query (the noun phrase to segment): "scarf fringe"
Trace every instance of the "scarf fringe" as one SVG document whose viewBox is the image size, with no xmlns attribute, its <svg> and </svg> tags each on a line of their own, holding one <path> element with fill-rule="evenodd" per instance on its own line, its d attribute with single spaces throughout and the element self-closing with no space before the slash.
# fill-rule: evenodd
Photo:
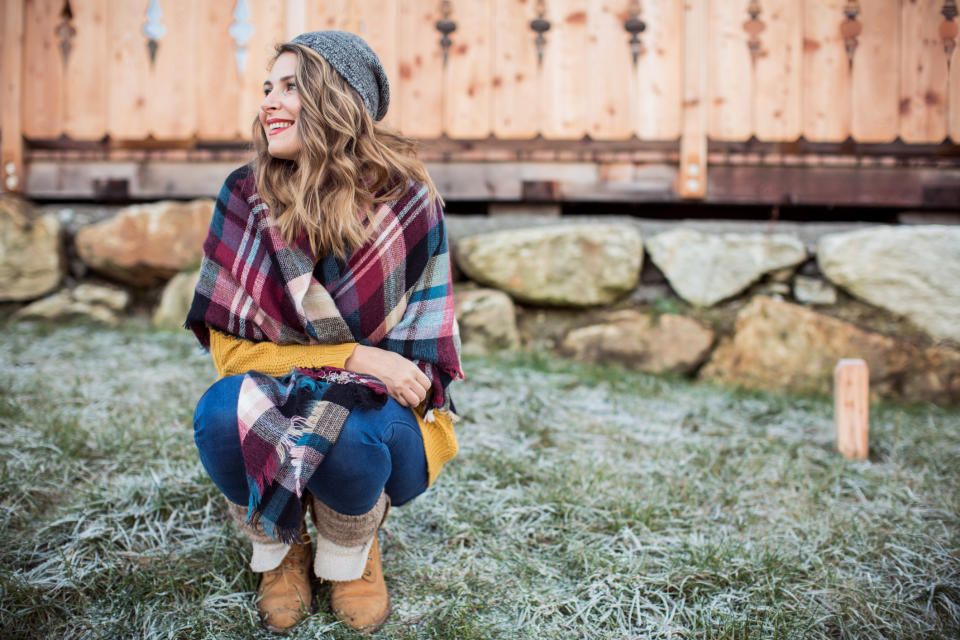
<svg viewBox="0 0 960 640">
<path fill-rule="evenodd" d="M 423 417 L 424 422 L 434 423 L 438 415 L 447 417 L 450 421 L 450 422 L 455 424 L 461 420 L 460 416 L 446 408 L 439 407 L 437 408 L 433 408 L 426 411 Z"/>
</svg>

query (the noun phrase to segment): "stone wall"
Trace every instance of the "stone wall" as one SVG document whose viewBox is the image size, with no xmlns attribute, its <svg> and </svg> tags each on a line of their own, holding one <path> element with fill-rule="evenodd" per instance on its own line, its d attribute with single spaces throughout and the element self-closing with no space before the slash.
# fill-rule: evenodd
<svg viewBox="0 0 960 640">
<path fill-rule="evenodd" d="M 839 358 L 864 358 L 870 366 L 872 390 L 877 396 L 960 405 L 960 226 L 775 223 L 720 221 L 666 221 L 615 217 L 447 216 L 455 278 L 456 304 L 465 354 L 478 354 L 507 349 L 548 350 L 587 362 L 613 362 L 652 373 L 666 373 L 742 387 L 828 393 L 834 365 Z M 157 327 L 179 328 L 190 300 L 213 201 L 163 202 L 120 209 L 56 207 L 36 209 L 18 200 L 0 199 L 0 298 L 11 319 L 79 317 L 115 326 L 131 313 L 150 313 Z"/>
<path fill-rule="evenodd" d="M 524 348 L 549 349 L 589 362 L 616 362 L 651 373 L 674 373 L 742 387 L 818 393 L 829 393 L 836 360 L 862 357 L 869 364 L 874 394 L 912 401 L 960 404 L 960 227 L 940 225 L 891 226 L 852 224 L 761 223 L 708 221 L 663 221 L 603 218 L 534 218 L 486 219 L 449 216 L 455 260 L 469 281 L 457 285 L 469 289 L 480 285 L 509 294 L 517 305 L 514 313 L 495 314 L 498 324 L 509 325 L 515 317 Z M 484 341 L 467 327 L 462 331 L 465 344 Z M 639 240 L 641 245 L 626 262 L 618 257 Z M 510 333 L 504 326 L 485 333 Z M 597 292 L 611 292 L 602 301 Z M 597 248 L 594 240 L 607 239 Z"/>
</svg>

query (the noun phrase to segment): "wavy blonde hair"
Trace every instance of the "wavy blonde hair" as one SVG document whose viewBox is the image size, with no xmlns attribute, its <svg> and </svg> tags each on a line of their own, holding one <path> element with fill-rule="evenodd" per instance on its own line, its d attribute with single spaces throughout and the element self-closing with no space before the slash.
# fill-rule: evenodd
<svg viewBox="0 0 960 640">
<path fill-rule="evenodd" d="M 431 198 L 439 196 L 422 162 L 416 156 L 416 141 L 375 123 L 366 109 L 360 96 L 324 58 L 308 47 L 291 43 L 277 45 L 274 61 L 284 52 L 293 52 L 298 58 L 295 74 L 301 105 L 296 127 L 301 155 L 295 160 L 276 159 L 268 153 L 268 139 L 257 117 L 253 122 L 254 167 L 259 195 L 269 207 L 285 240 L 291 244 L 305 231 L 316 257 L 333 254 L 341 259 L 365 243 L 376 203 L 393 201 L 405 192 L 409 181 L 413 180 L 427 187 Z"/>
</svg>

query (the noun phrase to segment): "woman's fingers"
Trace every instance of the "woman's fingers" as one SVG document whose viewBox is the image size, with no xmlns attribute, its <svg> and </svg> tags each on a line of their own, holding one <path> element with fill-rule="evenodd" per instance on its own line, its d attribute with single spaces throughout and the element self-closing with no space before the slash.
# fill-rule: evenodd
<svg viewBox="0 0 960 640">
<path fill-rule="evenodd" d="M 409 389 L 406 394 L 406 397 L 409 403 L 409 406 L 413 407 L 419 405 L 422 399 L 418 393 L 414 389 Z"/>
<path fill-rule="evenodd" d="M 413 407 L 419 405 L 423 399 L 418 393 L 411 388 L 407 387 L 392 390 L 390 394 L 401 406 L 408 407 Z"/>
<path fill-rule="evenodd" d="M 431 387 L 429 378 L 417 367 L 411 361 L 405 361 L 409 364 L 408 371 L 408 375 L 405 375 L 401 385 L 405 390 L 404 395 L 405 399 L 413 406 L 419 405 L 425 398 Z"/>
<path fill-rule="evenodd" d="M 431 388 L 431 384 L 430 380 L 423 371 L 416 367 L 416 376 L 417 380 L 426 392 Z"/>
<path fill-rule="evenodd" d="M 423 387 L 419 379 L 415 379 L 409 384 L 404 386 L 401 393 L 407 403 L 405 406 L 413 407 L 422 403 L 426 397 L 429 387 Z"/>
<path fill-rule="evenodd" d="M 411 407 L 419 405 L 426 398 L 426 391 L 419 383 L 419 381 L 416 381 L 404 388 L 403 395 Z"/>
<path fill-rule="evenodd" d="M 402 394 L 394 392 L 390 394 L 397 403 L 404 407 L 409 407 L 409 404 Z"/>
<path fill-rule="evenodd" d="M 426 398 L 429 391 L 429 387 L 425 388 L 424 387 L 420 387 L 416 389 L 417 403 L 418 405 L 423 402 Z"/>
</svg>

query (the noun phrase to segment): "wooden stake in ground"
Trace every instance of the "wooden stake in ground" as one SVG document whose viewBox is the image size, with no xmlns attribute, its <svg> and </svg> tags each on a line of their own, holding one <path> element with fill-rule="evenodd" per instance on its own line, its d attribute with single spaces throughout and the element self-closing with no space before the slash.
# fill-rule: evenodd
<svg viewBox="0 0 960 640">
<path fill-rule="evenodd" d="M 867 364 L 863 359 L 840 359 L 837 364 L 834 373 L 835 414 L 834 418 L 837 448 L 846 459 L 866 459 L 868 450 L 869 375 Z"/>
</svg>

